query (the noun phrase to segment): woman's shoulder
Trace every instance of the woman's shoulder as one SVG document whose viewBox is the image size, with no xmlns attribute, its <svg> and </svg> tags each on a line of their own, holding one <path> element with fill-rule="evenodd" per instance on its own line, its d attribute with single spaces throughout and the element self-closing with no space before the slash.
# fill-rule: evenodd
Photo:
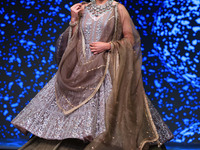
<svg viewBox="0 0 200 150">
<path fill-rule="evenodd" d="M 122 4 L 116 1 L 113 1 L 113 5 L 116 6 L 117 6 L 118 10 L 124 12 L 122 11 L 126 11 L 126 7 Z"/>
<path fill-rule="evenodd" d="M 118 9 L 124 11 L 122 10 L 126 10 L 125 6 L 122 4 L 116 1 L 114 1 L 113 4 L 116 5 L 117 5 Z"/>
</svg>

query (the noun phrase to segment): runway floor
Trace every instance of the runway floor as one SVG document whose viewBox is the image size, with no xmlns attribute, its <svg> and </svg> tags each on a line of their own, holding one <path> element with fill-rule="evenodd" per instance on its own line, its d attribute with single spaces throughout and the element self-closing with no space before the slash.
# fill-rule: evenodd
<svg viewBox="0 0 200 150">
<path fill-rule="evenodd" d="M 11 139 L 0 139 L 0 150 L 16 150 L 20 147 L 27 142 L 27 140 L 23 140 Z M 200 150 L 200 144 L 183 144 L 167 143 L 166 145 L 165 143 L 167 150 Z"/>
<path fill-rule="evenodd" d="M 167 145 L 167 150 L 200 150 L 200 147 L 196 148 L 198 147 L 192 148 L 186 148 L 173 146 L 173 147 L 170 146 L 169 148 Z M 11 147 L 2 147 L 2 149 L 0 145 L 0 150 L 17 150 L 16 146 L 15 148 Z"/>
<path fill-rule="evenodd" d="M 196 147 L 192 148 L 193 147 L 189 148 L 186 148 L 174 146 L 166 146 L 167 148 L 167 150 L 200 150 L 200 147 Z M 8 147 L 0 146 L 0 150 L 16 150 L 19 148 L 15 147 Z"/>
</svg>

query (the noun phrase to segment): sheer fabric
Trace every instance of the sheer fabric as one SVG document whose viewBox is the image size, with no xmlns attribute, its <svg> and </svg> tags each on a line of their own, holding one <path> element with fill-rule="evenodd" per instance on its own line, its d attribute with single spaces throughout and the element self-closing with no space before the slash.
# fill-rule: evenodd
<svg viewBox="0 0 200 150">
<path fill-rule="evenodd" d="M 149 143 L 156 143 L 160 146 L 159 136 L 152 118 L 148 103 L 148 99 L 144 91 L 141 70 L 142 58 L 140 46 L 140 37 L 127 11 L 123 5 L 114 3 L 113 8 L 114 17 L 109 18 L 109 23 L 104 27 L 104 31 L 102 33 L 102 41 L 108 42 L 112 41 L 112 47 L 111 51 L 92 56 L 89 58 L 85 58 L 85 49 L 86 45 L 83 44 L 85 40 L 83 36 L 80 24 L 75 32 L 74 32 L 72 37 L 68 36 L 68 44 L 59 65 L 59 69 L 57 79 L 57 89 L 60 93 L 60 97 L 57 97 L 58 104 L 65 114 L 69 114 L 89 101 L 94 95 L 100 86 L 108 70 L 112 79 L 112 91 L 106 105 L 106 131 L 93 140 L 85 149 L 86 150 L 92 149 L 99 150 L 137 150 L 142 149 Z M 77 74 L 73 71 L 78 67 L 79 72 Z M 114 28 L 114 33 L 112 34 L 108 31 L 113 31 Z M 58 52 L 60 48 L 58 43 Z M 64 41 L 67 39 L 59 39 Z M 78 89 L 77 87 L 81 85 Z M 92 90 L 87 90 L 88 88 Z"/>
<path fill-rule="evenodd" d="M 62 111 L 57 105 L 56 102 L 55 90 L 56 74 L 40 91 L 29 103 L 12 121 L 11 123 L 26 135 L 29 132 L 38 137 L 49 140 L 62 140 L 70 138 L 74 138 L 82 140 L 88 140 L 90 141 L 95 138 L 100 134 L 105 131 L 105 104 L 110 94 L 111 88 L 112 88 L 111 81 L 110 77 L 107 75 L 100 89 L 90 101 L 69 115 L 65 115 Z"/>
<path fill-rule="evenodd" d="M 17 127 L 25 133 L 29 131 L 35 135 L 49 140 L 46 143 L 51 143 L 51 139 L 59 139 L 58 144 L 63 143 L 65 138 L 77 138 L 81 139 L 85 136 L 81 134 L 86 128 L 88 132 L 87 135 L 91 134 L 95 139 L 83 149 L 88 150 L 94 149 L 97 150 L 140 150 L 148 149 L 149 144 L 160 145 L 174 137 L 146 96 L 143 86 L 141 71 L 142 57 L 140 47 L 140 37 L 127 11 L 123 5 L 114 2 L 112 11 L 110 11 L 97 18 L 87 13 L 87 6 L 82 16 L 76 29 L 72 33 L 72 29 L 69 26 L 64 33 L 59 38 L 57 44 L 57 50 L 56 57 L 59 64 L 59 70 L 53 78 L 20 113 L 12 122 Z M 96 55 L 92 55 L 88 44 L 93 41 L 112 42 L 112 50 Z M 93 128 L 94 120 L 98 120 L 96 126 L 98 128 L 95 134 Z M 33 145 L 43 140 L 34 137 Z M 41 147 L 50 147 L 45 143 L 41 142 Z M 82 124 L 77 131 L 76 126 L 80 121 Z M 93 114 L 93 122 L 89 115 L 85 117 L 85 114 Z M 59 149 L 56 143 L 51 149 Z M 102 104 L 98 108 L 96 104 Z M 101 117 L 100 119 L 95 117 L 95 112 L 97 117 Z M 105 119 L 102 122 L 102 115 Z M 28 145 L 32 146 L 31 141 Z M 101 90 L 102 92 L 104 96 L 101 95 Z M 106 107 L 103 106 L 106 102 Z M 97 108 L 97 111 L 93 111 Z M 83 127 L 82 131 L 80 127 Z"/>
<path fill-rule="evenodd" d="M 57 102 L 59 106 L 65 114 L 69 114 L 78 108 L 86 103 L 94 96 L 101 86 L 104 80 L 106 75 L 109 75 L 108 66 L 109 68 L 110 54 L 108 53 L 102 53 L 98 55 L 92 55 L 89 44 L 93 42 L 100 41 L 104 42 L 111 41 L 114 30 L 112 27 L 114 26 L 114 12 L 112 11 L 106 12 L 97 18 L 92 16 L 86 8 L 84 14 L 79 23 L 78 30 L 75 30 L 72 37 L 67 31 L 70 30 L 70 26 L 63 34 L 58 42 L 58 49 L 65 52 L 63 56 L 59 65 L 56 89 L 57 98 Z M 62 44 L 66 43 L 62 41 L 66 41 L 68 40 L 62 37 L 63 35 L 64 37 L 67 32 L 69 39 L 65 48 Z M 62 50 L 63 47 L 66 50 Z"/>
</svg>

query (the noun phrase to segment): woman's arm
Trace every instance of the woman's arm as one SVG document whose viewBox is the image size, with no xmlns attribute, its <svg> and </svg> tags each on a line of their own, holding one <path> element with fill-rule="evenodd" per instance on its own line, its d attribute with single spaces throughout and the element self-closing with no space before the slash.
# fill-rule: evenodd
<svg viewBox="0 0 200 150">
<path fill-rule="evenodd" d="M 95 55 L 100 53 L 111 49 L 111 43 L 109 42 L 94 42 L 90 44 L 91 53 L 92 51 L 94 55 Z"/>
<path fill-rule="evenodd" d="M 78 4 L 74 4 L 70 9 L 71 11 L 71 20 L 69 24 L 72 28 L 72 36 L 75 31 L 79 20 L 79 13 L 82 9 L 82 4 L 80 3 L 76 3 Z"/>
<path fill-rule="evenodd" d="M 122 26 L 123 36 L 123 38 L 127 40 L 133 45 L 135 44 L 134 36 L 133 31 L 135 27 L 129 14 L 127 10 L 124 5 L 123 5 L 119 3 L 118 6 L 119 13 Z"/>
<path fill-rule="evenodd" d="M 123 5 L 119 3 L 118 6 L 118 11 L 119 13 L 122 26 L 123 37 L 122 38 L 123 40 L 127 40 L 130 44 L 134 46 L 135 42 L 134 37 L 133 30 L 136 30 L 130 16 L 128 12 L 124 6 L 125 5 Z M 113 46 L 112 47 L 112 42 L 94 42 L 90 44 L 90 48 L 93 53 L 96 54 L 103 52 L 107 50 L 110 50 Z"/>
<path fill-rule="evenodd" d="M 72 28 L 72 36 L 75 31 L 79 22 L 81 15 L 82 17 L 82 12 L 84 11 L 85 7 L 88 3 L 84 2 L 75 4 L 70 8 L 71 12 L 71 20 L 69 24 Z"/>
</svg>

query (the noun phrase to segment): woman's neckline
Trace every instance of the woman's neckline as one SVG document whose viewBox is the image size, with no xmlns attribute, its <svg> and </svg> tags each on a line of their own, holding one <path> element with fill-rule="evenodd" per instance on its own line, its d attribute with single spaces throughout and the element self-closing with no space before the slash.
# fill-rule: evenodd
<svg viewBox="0 0 200 150">
<path fill-rule="evenodd" d="M 95 0 L 95 4 L 98 6 L 102 6 L 106 4 L 106 2 L 107 4 L 109 0 L 107 0 L 107 1 L 101 4 L 97 4 Z"/>
</svg>

